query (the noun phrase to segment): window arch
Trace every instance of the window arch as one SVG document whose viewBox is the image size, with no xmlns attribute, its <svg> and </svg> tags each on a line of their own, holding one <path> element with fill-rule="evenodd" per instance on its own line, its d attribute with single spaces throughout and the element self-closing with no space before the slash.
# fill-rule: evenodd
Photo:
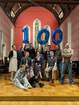
<svg viewBox="0 0 79 105">
<path fill-rule="evenodd" d="M 50 45 L 51 43 L 51 27 L 49 25 L 45 25 L 44 28 L 46 28 L 49 32 L 50 33 L 49 40 L 47 44 Z"/>
<path fill-rule="evenodd" d="M 39 19 L 35 19 L 33 23 L 33 45 L 35 48 L 39 48 L 40 45 L 39 44 L 37 40 L 37 37 L 38 33 L 41 29 L 41 21 Z"/>
</svg>

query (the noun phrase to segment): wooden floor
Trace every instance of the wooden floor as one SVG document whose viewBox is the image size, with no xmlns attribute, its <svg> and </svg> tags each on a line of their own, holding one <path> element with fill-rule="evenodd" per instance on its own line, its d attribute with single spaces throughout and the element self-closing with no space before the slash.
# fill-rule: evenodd
<svg viewBox="0 0 79 105">
<path fill-rule="evenodd" d="M 13 84 L 10 80 L 9 82 L 9 78 L 8 75 L 0 75 L 0 96 L 79 96 L 79 81 L 78 83 L 79 80 L 78 79 L 74 81 L 78 82 L 77 83 L 73 85 L 69 85 L 67 81 L 66 82 L 64 85 L 62 85 L 58 82 L 60 81 L 55 81 L 55 83 L 53 84 L 48 83 L 50 82 L 44 82 L 45 86 L 42 88 L 34 88 L 26 90 L 27 91 L 18 88 L 14 85 Z"/>
<path fill-rule="evenodd" d="M 43 102 L 45 101 L 41 102 L 18 102 L 14 101 L 16 102 L 0 102 L 0 105 L 79 105 L 79 102 Z"/>
<path fill-rule="evenodd" d="M 52 84 L 47 83 L 49 82 L 44 82 L 45 86 L 42 88 L 35 88 L 29 89 L 26 91 L 19 89 L 10 82 L 9 79 L 8 75 L 0 75 L 0 96 L 7 96 L 5 97 L 12 96 L 63 96 L 61 97 L 66 96 L 79 96 L 79 85 L 78 80 L 79 82 L 78 78 L 77 80 L 74 80 L 78 82 L 74 85 L 69 85 L 67 82 L 67 80 L 64 85 L 61 85 L 57 80 L 54 85 Z M 0 105 L 10 105 L 8 104 L 13 105 L 58 105 L 56 104 L 61 105 L 79 105 L 79 102 L 77 101 L 72 101 L 74 102 L 68 101 L 63 102 L 65 101 L 51 101 L 51 103 L 48 99 L 48 101 L 39 101 L 41 102 L 37 101 L 19 101 L 21 102 L 17 101 L 0 101 Z"/>
</svg>

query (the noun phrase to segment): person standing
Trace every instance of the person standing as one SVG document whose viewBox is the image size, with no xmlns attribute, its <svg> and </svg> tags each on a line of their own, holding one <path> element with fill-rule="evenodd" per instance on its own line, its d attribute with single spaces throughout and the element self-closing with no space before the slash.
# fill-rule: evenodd
<svg viewBox="0 0 79 105">
<path fill-rule="evenodd" d="M 29 54 L 31 55 L 29 55 L 32 60 L 35 59 L 36 56 L 35 49 L 32 45 L 32 43 L 29 43 Z"/>
<path fill-rule="evenodd" d="M 23 45 L 17 53 L 18 66 L 18 70 L 20 67 L 21 60 L 24 56 L 24 50 Z"/>
<path fill-rule="evenodd" d="M 72 67 L 71 58 L 73 54 L 73 50 L 70 48 L 68 42 L 65 46 L 65 47 L 62 53 L 63 58 L 63 62 L 61 72 L 61 84 L 65 83 L 64 82 L 64 74 L 65 70 L 68 70 L 69 83 L 72 84 L 74 83 L 72 76 Z"/>
<path fill-rule="evenodd" d="M 12 49 L 9 54 L 9 71 L 11 74 L 10 80 L 12 81 L 14 77 L 17 70 L 17 53 L 15 45 L 12 45 Z"/>
<path fill-rule="evenodd" d="M 60 81 L 61 73 L 60 72 L 62 68 L 62 52 L 60 48 L 60 45 L 58 45 L 58 48 L 56 50 L 55 55 L 57 59 L 57 67 L 59 74 L 59 79 Z"/>
</svg>

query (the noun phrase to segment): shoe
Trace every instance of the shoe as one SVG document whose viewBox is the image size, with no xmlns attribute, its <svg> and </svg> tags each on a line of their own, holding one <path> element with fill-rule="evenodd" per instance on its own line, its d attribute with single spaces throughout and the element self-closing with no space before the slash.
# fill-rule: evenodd
<svg viewBox="0 0 79 105">
<path fill-rule="evenodd" d="M 50 79 L 48 78 L 44 79 L 47 81 L 50 81 Z"/>
<path fill-rule="evenodd" d="M 31 87 L 33 86 L 28 86 L 29 89 L 33 88 Z"/>
<path fill-rule="evenodd" d="M 43 83 L 39 83 L 39 86 L 42 87 L 45 85 Z"/>
<path fill-rule="evenodd" d="M 35 88 L 36 88 L 36 84 L 32 84 L 32 87 Z"/>
<path fill-rule="evenodd" d="M 68 83 L 71 85 L 75 84 L 75 83 L 73 80 Z"/>
<path fill-rule="evenodd" d="M 61 85 L 63 85 L 64 84 L 64 80 L 60 80 Z"/>
<path fill-rule="evenodd" d="M 60 82 L 62 86 L 64 83 L 64 82 Z"/>
<path fill-rule="evenodd" d="M 52 80 L 51 83 L 54 83 L 54 80 Z"/>
</svg>

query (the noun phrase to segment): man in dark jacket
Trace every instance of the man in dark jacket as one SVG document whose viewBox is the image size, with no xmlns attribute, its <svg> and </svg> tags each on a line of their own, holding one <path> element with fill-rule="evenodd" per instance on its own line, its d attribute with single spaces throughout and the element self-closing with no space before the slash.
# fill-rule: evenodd
<svg viewBox="0 0 79 105">
<path fill-rule="evenodd" d="M 21 60 L 24 56 L 24 50 L 22 46 L 19 51 L 17 53 L 18 65 L 18 70 L 21 62 Z"/>
<path fill-rule="evenodd" d="M 34 59 L 36 55 L 35 50 L 32 45 L 32 43 L 29 43 L 29 54 L 31 55 L 28 55 L 32 58 L 30 59 Z"/>
<path fill-rule="evenodd" d="M 60 45 L 58 45 L 58 49 L 56 49 L 55 55 L 57 59 L 57 68 L 59 72 L 59 80 L 60 78 L 61 72 L 60 74 L 62 66 L 62 53 L 60 47 Z"/>
</svg>

